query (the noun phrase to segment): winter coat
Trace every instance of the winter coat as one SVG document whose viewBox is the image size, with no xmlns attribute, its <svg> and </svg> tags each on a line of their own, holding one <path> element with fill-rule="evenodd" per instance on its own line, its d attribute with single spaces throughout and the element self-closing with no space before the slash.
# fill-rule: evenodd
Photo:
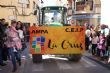
<svg viewBox="0 0 110 73">
<path fill-rule="evenodd" d="M 14 28 L 16 27 L 10 26 L 12 27 L 8 28 L 7 33 L 7 37 L 8 37 L 6 42 L 5 43 L 7 47 L 15 48 L 20 49 L 22 48 L 22 44 L 20 39 L 18 35 L 18 31 Z"/>
<path fill-rule="evenodd" d="M 4 42 L 5 41 L 4 38 L 6 37 L 5 30 L 5 29 L 2 23 L 0 23 L 0 47 L 3 48 Z"/>
<path fill-rule="evenodd" d="M 98 44 L 97 44 L 99 49 L 104 50 L 106 48 L 105 43 L 105 37 L 101 36 L 100 35 L 99 40 Z"/>
<path fill-rule="evenodd" d="M 110 46 L 110 35 L 108 35 L 107 38 L 107 46 Z"/>
</svg>

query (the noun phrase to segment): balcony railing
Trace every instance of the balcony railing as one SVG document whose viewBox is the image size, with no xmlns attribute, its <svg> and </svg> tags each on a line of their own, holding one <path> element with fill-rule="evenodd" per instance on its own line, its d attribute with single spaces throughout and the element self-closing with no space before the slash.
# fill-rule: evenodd
<svg viewBox="0 0 110 73">
<path fill-rule="evenodd" d="M 88 5 L 77 5 L 76 8 L 75 14 L 86 13 L 93 13 L 93 8 L 91 11 L 91 7 Z"/>
<path fill-rule="evenodd" d="M 76 5 L 76 11 L 84 11 L 84 9 L 85 5 Z"/>
</svg>

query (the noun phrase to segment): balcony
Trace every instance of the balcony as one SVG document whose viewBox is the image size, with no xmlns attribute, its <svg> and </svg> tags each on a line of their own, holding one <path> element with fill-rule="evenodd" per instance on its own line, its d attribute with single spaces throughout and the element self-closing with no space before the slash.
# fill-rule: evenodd
<svg viewBox="0 0 110 73">
<path fill-rule="evenodd" d="M 93 13 L 93 8 L 91 11 L 91 6 L 90 5 L 86 5 L 82 4 L 84 5 L 77 5 L 76 8 L 75 14 L 82 14 L 89 13 Z"/>
<path fill-rule="evenodd" d="M 76 11 L 84 11 L 84 9 L 85 5 L 76 5 Z"/>
<path fill-rule="evenodd" d="M 93 13 L 93 2 L 91 1 L 79 1 L 81 2 L 76 2 L 76 9 L 75 14 L 80 14 L 89 13 Z"/>
<path fill-rule="evenodd" d="M 68 16 L 72 16 L 73 12 L 72 9 L 68 9 L 67 14 Z"/>
</svg>

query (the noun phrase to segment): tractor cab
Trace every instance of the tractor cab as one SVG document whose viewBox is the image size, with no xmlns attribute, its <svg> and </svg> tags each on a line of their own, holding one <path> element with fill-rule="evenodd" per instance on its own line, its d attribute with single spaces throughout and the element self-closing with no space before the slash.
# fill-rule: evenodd
<svg viewBox="0 0 110 73">
<path fill-rule="evenodd" d="M 43 7 L 41 10 L 41 15 L 40 13 L 41 17 L 40 15 L 40 21 L 39 25 L 42 26 L 62 26 L 66 25 L 66 14 L 67 10 L 66 7 L 59 7 L 55 6 L 57 7 L 52 6 L 54 7 L 51 6 L 49 7 Z"/>
</svg>

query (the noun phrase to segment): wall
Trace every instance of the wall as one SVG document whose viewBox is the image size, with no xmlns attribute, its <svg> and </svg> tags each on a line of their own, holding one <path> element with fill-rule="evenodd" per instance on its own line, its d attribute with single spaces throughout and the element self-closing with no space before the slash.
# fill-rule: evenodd
<svg viewBox="0 0 110 73">
<path fill-rule="evenodd" d="M 34 14 L 33 16 L 34 11 L 33 6 L 33 1 L 35 1 L 36 4 L 38 4 L 38 1 L 37 0 L 28 0 L 30 1 L 29 5 L 30 3 L 29 8 L 25 7 L 24 6 L 26 6 L 26 4 L 24 4 L 24 5 L 22 8 L 22 4 L 20 4 L 19 5 L 18 0 L 0 0 L 0 5 L 11 6 L 16 6 L 14 7 L 0 7 L 0 18 L 4 18 L 7 19 L 5 20 L 9 22 L 13 19 L 16 19 L 18 21 L 27 22 L 31 24 L 32 26 L 33 23 L 37 23 L 37 18 Z"/>
</svg>

